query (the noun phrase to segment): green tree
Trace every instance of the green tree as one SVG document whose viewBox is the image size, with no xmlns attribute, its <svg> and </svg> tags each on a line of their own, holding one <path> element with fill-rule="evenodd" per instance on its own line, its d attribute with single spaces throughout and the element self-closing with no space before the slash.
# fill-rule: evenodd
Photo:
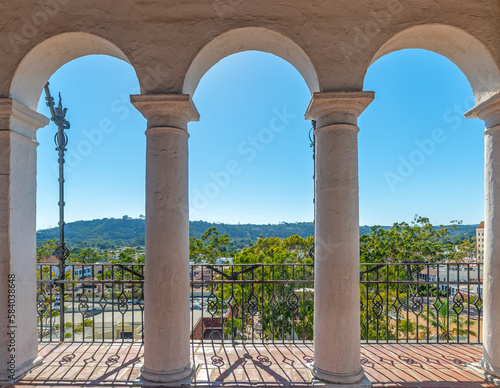
<svg viewBox="0 0 500 388">
<path fill-rule="evenodd" d="M 113 260 L 113 262 L 128 263 L 133 263 L 135 260 L 137 256 L 137 251 L 133 248 L 128 248 L 124 249 L 119 253 L 118 258 Z"/>
<path fill-rule="evenodd" d="M 457 262 L 461 262 L 465 260 L 466 259 L 474 259 L 476 256 L 476 242 L 471 242 L 468 238 L 461 243 L 456 246 L 455 255 L 454 254 L 456 263 Z"/>
<path fill-rule="evenodd" d="M 37 248 L 36 254 L 37 260 L 37 262 L 39 262 L 50 257 L 54 254 L 54 252 L 58 245 L 57 240 L 55 237 L 54 239 L 43 242 L 41 246 Z"/>
<path fill-rule="evenodd" d="M 190 259 L 199 262 L 203 261 L 204 262 L 214 264 L 217 260 L 225 255 L 233 254 L 227 249 L 231 242 L 229 235 L 225 234 L 221 236 L 216 227 L 211 227 L 205 232 L 204 232 L 200 239 L 190 238 Z"/>
<path fill-rule="evenodd" d="M 364 235 L 360 237 L 360 261 L 363 263 L 396 263 L 404 261 L 427 261 L 434 262 L 448 260 L 454 260 L 454 253 L 451 245 L 443 244 L 449 233 L 449 228 L 441 226 L 437 227 L 433 226 L 428 218 L 415 215 L 414 219 L 411 224 L 405 222 L 399 223 L 394 223 L 390 229 L 386 230 L 379 226 L 373 226 L 369 235 Z"/>
<path fill-rule="evenodd" d="M 98 251 L 93 248 L 89 248 L 82 250 L 79 256 L 79 259 L 81 263 L 95 263 L 99 261 L 100 256 Z"/>
<path fill-rule="evenodd" d="M 235 254 L 232 267 L 220 265 L 214 273 L 220 279 L 220 270 L 224 272 L 226 278 L 236 278 L 241 281 L 255 281 L 251 283 L 229 284 L 219 285 L 213 289 L 213 300 L 217 301 L 218 311 L 213 313 L 220 315 L 234 305 L 232 317 L 227 321 L 226 334 L 235 339 L 247 339 L 251 338 L 267 340 L 290 339 L 296 337 L 303 339 L 313 339 L 313 272 L 312 259 L 305 255 L 313 240 L 294 236 L 286 239 L 274 238 L 261 238 L 253 245 Z"/>
</svg>

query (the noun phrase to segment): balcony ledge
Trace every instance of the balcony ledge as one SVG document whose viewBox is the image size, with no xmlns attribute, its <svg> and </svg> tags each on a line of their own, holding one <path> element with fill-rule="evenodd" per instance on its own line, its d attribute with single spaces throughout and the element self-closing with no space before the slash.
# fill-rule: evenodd
<svg viewBox="0 0 500 388">
<path fill-rule="evenodd" d="M 481 360 L 482 345 L 442 344 L 438 345 L 420 344 L 362 344 L 361 349 L 361 362 L 373 387 L 497 387 L 498 380 L 491 380 L 472 365 Z M 313 362 L 313 347 L 309 344 L 252 344 L 240 345 L 200 343 L 191 344 L 196 370 L 191 387 L 312 387 L 306 364 Z M 134 387 L 141 386 L 138 380 L 143 362 L 143 345 L 139 343 L 98 343 L 39 344 L 39 354 L 44 357 L 44 362 L 11 387 L 51 387 L 74 386 L 97 387 Z"/>
</svg>

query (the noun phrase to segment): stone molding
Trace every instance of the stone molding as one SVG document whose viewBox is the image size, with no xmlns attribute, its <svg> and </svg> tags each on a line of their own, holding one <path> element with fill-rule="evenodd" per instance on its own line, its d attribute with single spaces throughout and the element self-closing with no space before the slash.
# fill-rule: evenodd
<svg viewBox="0 0 500 388">
<path fill-rule="evenodd" d="M 0 375 L 0 383 L 12 384 L 21 379 L 30 372 L 30 371 L 39 366 L 43 363 L 45 357 L 37 356 L 37 357 L 24 363 L 20 366 L 16 366 L 16 370 L 14 375 L 14 379 L 10 379 L 9 376 L 10 372 L 5 372 Z"/>
<path fill-rule="evenodd" d="M 147 129 L 158 127 L 170 127 L 187 130 L 187 122 L 199 121 L 199 114 L 192 100 L 190 95 L 184 94 L 151 94 L 147 95 L 130 95 L 131 104 L 148 120 Z"/>
<path fill-rule="evenodd" d="M 345 124 L 357 126 L 357 119 L 360 115 L 374 99 L 374 92 L 366 91 L 337 91 L 333 92 L 320 92 L 314 93 L 306 112 L 305 116 L 306 120 L 316 120 L 318 129 L 330 125 L 341 124 Z"/>
<path fill-rule="evenodd" d="M 189 133 L 185 130 L 179 128 L 173 127 L 166 127 L 163 126 L 159 127 L 153 127 L 147 130 L 146 133 L 147 136 L 150 135 L 157 133 L 161 133 L 165 131 L 168 131 L 169 133 L 176 134 L 187 137 L 188 138 L 190 137 Z"/>
<path fill-rule="evenodd" d="M 484 355 L 483 354 L 483 358 L 479 363 L 479 367 L 483 369 L 487 374 L 492 375 L 497 378 L 500 378 L 500 368 L 496 367 L 484 359 Z"/>
<path fill-rule="evenodd" d="M 0 98 L 0 131 L 10 131 L 19 135 L 26 139 L 35 141 L 36 135 L 36 130 L 45 126 L 50 123 L 50 119 L 13 99 L 9 98 Z"/>
<path fill-rule="evenodd" d="M 355 133 L 359 133 L 359 128 L 357 125 L 351 124 L 341 123 L 339 124 L 330 124 L 323 126 L 319 127 L 319 125 L 315 131 L 316 135 L 320 133 L 329 131 L 330 130 L 338 130 L 336 131 L 342 130 L 351 131 Z"/>
<path fill-rule="evenodd" d="M 189 387 L 191 384 L 196 368 L 194 363 L 190 361 L 190 363 L 187 367 L 175 371 L 165 372 L 155 372 L 149 371 L 143 366 L 141 369 L 141 374 L 139 378 L 139 383 L 146 387 L 151 386 L 174 387 L 179 388 L 184 386 Z"/>
<path fill-rule="evenodd" d="M 484 102 L 479 104 L 465 113 L 464 116 L 467 118 L 478 118 L 484 121 L 487 131 L 496 127 L 495 129 L 500 129 L 500 92 L 498 92 Z"/>
<path fill-rule="evenodd" d="M 348 385 L 355 384 L 362 381 L 365 377 L 365 373 L 362 367 L 357 372 L 350 374 L 334 374 L 330 372 L 324 371 L 318 368 L 313 364 L 308 364 L 308 370 L 311 375 L 312 380 L 316 379 L 320 380 L 317 382 L 340 384 L 344 384 Z"/>
</svg>

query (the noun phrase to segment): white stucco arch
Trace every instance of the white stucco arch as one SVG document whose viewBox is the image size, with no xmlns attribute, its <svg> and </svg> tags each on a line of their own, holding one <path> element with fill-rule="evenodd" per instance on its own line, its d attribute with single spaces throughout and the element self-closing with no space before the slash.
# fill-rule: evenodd
<svg viewBox="0 0 500 388">
<path fill-rule="evenodd" d="M 489 49 L 477 38 L 457 27 L 440 24 L 420 25 L 408 28 L 395 34 L 379 48 L 371 60 L 370 65 L 383 56 L 392 52 L 404 49 L 425 49 L 445 56 L 459 67 L 467 78 L 473 91 L 477 104 L 487 99 L 500 90 L 500 71 Z"/>
<path fill-rule="evenodd" d="M 105 39 L 92 34 L 80 32 L 72 32 L 68 33 L 63 33 L 49 38 L 40 43 L 36 46 L 27 54 L 26 54 L 17 67 L 10 88 L 9 96 L 36 111 L 39 99 L 44 86 L 53 73 L 65 64 L 82 56 L 100 54 L 107 55 L 118 58 L 130 63 L 126 56 L 116 45 Z"/>
<path fill-rule="evenodd" d="M 198 53 L 192 62 L 186 74 L 183 86 L 183 93 L 193 95 L 199 82 L 205 73 L 219 61 L 228 56 L 240 52 L 253 50 L 267 52 L 278 56 L 287 61 L 297 69 L 303 77 L 310 90 L 311 94 L 320 91 L 320 86 L 316 70 L 308 54 L 296 43 L 289 38 L 279 33 L 269 29 L 260 27 L 245 27 L 228 31 L 218 36 L 202 48 Z"/>
</svg>

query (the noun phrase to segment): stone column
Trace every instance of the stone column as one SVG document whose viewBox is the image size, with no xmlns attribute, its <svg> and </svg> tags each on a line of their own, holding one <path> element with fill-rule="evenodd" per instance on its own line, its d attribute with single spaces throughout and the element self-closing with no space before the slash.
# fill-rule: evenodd
<svg viewBox="0 0 500 388">
<path fill-rule="evenodd" d="M 0 98 L 0 382 L 10 381 L 19 378 L 43 360 L 38 356 L 36 297 L 36 149 L 38 144 L 36 140 L 36 130 L 48 124 L 50 119 L 9 98 Z"/>
<path fill-rule="evenodd" d="M 469 118 L 479 118 L 485 121 L 486 128 L 484 133 L 485 145 L 485 211 L 484 246 L 483 293 L 483 358 L 479 365 L 488 373 L 500 378 L 500 250 L 500 92 L 467 112 L 465 116 Z"/>
<path fill-rule="evenodd" d="M 374 98 L 374 92 L 323 92 L 314 94 L 305 117 L 316 121 L 315 140 L 315 269 L 314 324 L 314 362 L 311 366 L 314 385 L 341 384 L 333 386 L 365 387 L 371 385 L 365 376 L 360 363 L 360 317 L 359 248 L 359 200 L 358 167 L 357 118 Z"/>
<path fill-rule="evenodd" d="M 189 282 L 189 221 L 188 198 L 188 141 L 187 122 L 198 120 L 199 115 L 189 95 L 131 95 L 131 103 L 147 118 L 146 193 L 145 274 L 145 326 L 144 365 L 142 371 L 142 378 L 149 381 L 163 383 L 170 383 L 190 378 L 193 371 L 190 355 Z"/>
</svg>

